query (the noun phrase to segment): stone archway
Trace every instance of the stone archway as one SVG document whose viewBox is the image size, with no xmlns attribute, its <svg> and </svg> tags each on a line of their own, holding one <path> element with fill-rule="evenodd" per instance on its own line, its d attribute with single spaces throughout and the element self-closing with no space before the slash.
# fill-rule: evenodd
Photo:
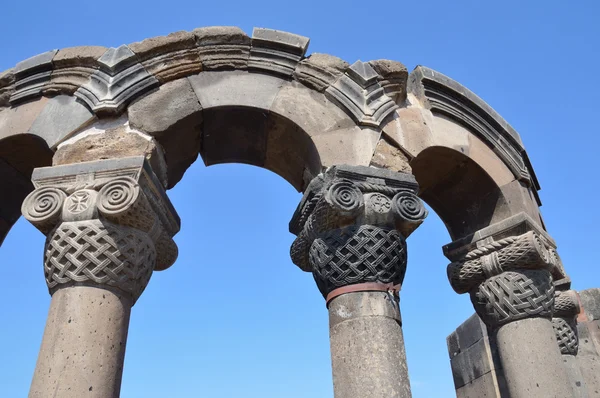
<svg viewBox="0 0 600 398">
<path fill-rule="evenodd" d="M 164 270 L 174 263 L 178 253 L 172 238 L 179 228 L 179 219 L 164 190 L 174 187 L 199 154 L 207 165 L 234 162 L 251 164 L 274 171 L 305 195 L 290 223 L 290 231 L 298 236 L 292 247 L 292 259 L 303 271 L 312 272 L 329 308 L 335 393 L 337 397 L 410 397 L 397 293 L 406 271 L 406 239 L 427 216 L 418 195 L 440 215 L 454 241 L 444 249 L 451 262 L 448 276 L 457 293 L 470 293 L 477 312 L 499 336 L 499 349 L 512 396 L 568 396 L 570 388 L 557 345 L 530 338 L 534 335 L 555 340 L 552 324 L 554 281 L 567 278 L 539 213 L 538 183 L 518 134 L 487 104 L 458 83 L 428 68 L 418 67 L 409 75 L 402 63 L 386 60 L 349 63 L 327 54 L 306 55 L 309 38 L 283 32 L 256 28 L 251 38 L 235 27 L 213 27 L 181 32 L 115 48 L 79 47 L 48 52 L 27 60 L 0 75 L 0 164 L 11 172 L 2 174 L 3 183 L 19 187 L 14 194 L 1 196 L 1 239 L 18 217 L 17 209 L 30 191 L 22 206 L 24 216 L 48 237 L 44 266 L 52 301 L 49 319 L 59 319 L 82 307 L 96 315 L 80 328 L 93 327 L 110 311 L 121 321 L 103 324 L 109 336 L 125 341 L 130 310 L 154 270 Z M 43 397 L 51 390 L 66 397 L 84 394 L 76 380 L 82 368 L 95 369 L 99 356 L 89 355 L 83 364 L 66 364 L 59 347 L 73 344 L 68 335 L 60 337 L 59 322 L 48 322 L 30 396 Z M 111 363 L 91 376 L 99 387 L 98 397 L 118 397 L 125 346 L 102 359 Z M 42 370 L 54 364 L 64 364 L 64 376 L 74 384 L 51 387 L 52 378 Z M 93 304 L 98 294 L 110 295 L 101 311 Z M 89 341 L 84 344 L 97 346 L 104 353 L 103 342 Z"/>
</svg>

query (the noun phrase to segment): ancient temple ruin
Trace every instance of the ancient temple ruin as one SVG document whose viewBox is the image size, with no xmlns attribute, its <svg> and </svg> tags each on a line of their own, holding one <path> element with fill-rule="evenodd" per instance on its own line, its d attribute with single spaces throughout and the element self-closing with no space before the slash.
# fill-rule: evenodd
<svg viewBox="0 0 600 398">
<path fill-rule="evenodd" d="M 316 53 L 306 56 L 309 38 L 281 31 L 255 28 L 251 38 L 235 27 L 208 27 L 154 38 L 116 48 L 76 47 L 47 52 L 21 62 L 0 77 L 0 243 L 21 214 L 46 236 L 43 267 L 52 301 L 29 397 L 119 397 L 130 311 L 155 271 L 165 271 L 176 262 L 177 248 L 173 240 L 181 222 L 165 191 L 175 186 L 199 154 L 205 164 L 244 163 L 272 170 L 304 194 L 288 227 L 297 237 L 291 248 L 292 261 L 304 271 L 312 273 L 329 311 L 334 392 L 336 398 L 411 397 L 398 300 L 407 265 L 407 238 L 427 217 L 426 202 L 445 223 L 452 241 L 442 249 L 449 260 L 447 272 L 453 290 L 470 298 L 476 313 L 448 337 L 450 360 L 458 397 L 564 398 L 600 396 L 600 289 L 575 292 L 540 213 L 539 185 L 518 133 L 484 101 L 449 77 L 421 65 L 409 73 L 401 63 L 388 60 L 346 62 L 334 56 Z M 64 327 L 72 315 L 82 315 L 76 329 Z"/>
</svg>

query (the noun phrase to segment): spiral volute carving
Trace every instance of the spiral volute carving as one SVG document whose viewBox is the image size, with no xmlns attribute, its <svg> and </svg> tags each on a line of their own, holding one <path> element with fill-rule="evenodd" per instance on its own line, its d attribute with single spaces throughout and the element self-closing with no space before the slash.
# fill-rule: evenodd
<svg viewBox="0 0 600 398">
<path fill-rule="evenodd" d="M 109 182 L 99 191 L 100 197 L 98 203 L 98 209 L 104 216 L 115 216 L 128 211 L 135 203 L 139 196 L 139 186 L 136 181 L 128 177 L 120 177 Z"/>
<path fill-rule="evenodd" d="M 332 184 L 329 188 L 325 196 L 326 201 L 337 211 L 342 215 L 350 217 L 357 215 L 364 207 L 364 201 L 363 194 L 359 188 L 352 182 L 348 180 L 341 180 Z"/>
<path fill-rule="evenodd" d="M 392 200 L 392 209 L 395 216 L 402 221 L 413 222 L 421 222 L 427 217 L 427 211 L 419 198 L 414 193 L 407 191 L 401 191 L 394 196 Z"/>
<path fill-rule="evenodd" d="M 67 196 L 66 193 L 59 189 L 50 187 L 43 187 L 34 190 L 27 196 L 22 205 L 22 213 L 25 218 L 41 230 L 46 232 L 53 228 L 60 218 L 63 204 Z"/>
</svg>

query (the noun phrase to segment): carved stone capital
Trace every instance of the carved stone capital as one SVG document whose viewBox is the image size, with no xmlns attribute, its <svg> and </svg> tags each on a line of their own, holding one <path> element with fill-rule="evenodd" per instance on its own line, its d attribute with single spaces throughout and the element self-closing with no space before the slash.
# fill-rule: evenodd
<svg viewBox="0 0 600 398">
<path fill-rule="evenodd" d="M 576 318 L 580 311 L 580 307 L 578 295 L 574 290 L 565 290 L 559 291 L 557 290 L 555 294 L 554 309 L 554 317 L 552 323 L 560 350 L 563 355 L 577 355 L 579 345 L 579 341 Z"/>
<path fill-rule="evenodd" d="M 551 318 L 554 310 L 555 300 L 555 287 L 553 281 L 553 274 L 560 275 L 557 271 L 559 260 L 549 238 L 537 230 L 527 228 L 528 224 L 519 219 L 489 227 L 461 241 L 455 242 L 445 247 L 446 255 L 454 261 L 447 268 L 448 278 L 453 289 L 460 294 L 469 293 L 476 312 L 489 327 L 498 327 L 517 320 L 534 317 Z"/>
<path fill-rule="evenodd" d="M 177 247 L 172 238 L 178 232 L 180 220 L 144 156 L 35 169 L 32 179 L 36 189 L 23 201 L 22 214 L 47 237 L 44 262 L 46 280 L 51 293 L 60 287 L 77 284 L 113 286 L 132 296 L 135 302 L 145 288 L 153 271 L 166 269 L 173 264 L 177 256 Z"/>
<path fill-rule="evenodd" d="M 371 282 L 398 286 L 402 283 L 406 269 L 406 239 L 422 222 L 428 213 L 416 194 L 418 186 L 412 175 L 359 166 L 334 166 L 318 176 L 310 183 L 290 224 L 290 231 L 298 236 L 291 247 L 292 261 L 304 271 L 312 272 L 322 294 L 326 296 L 334 290 L 348 285 Z"/>
</svg>

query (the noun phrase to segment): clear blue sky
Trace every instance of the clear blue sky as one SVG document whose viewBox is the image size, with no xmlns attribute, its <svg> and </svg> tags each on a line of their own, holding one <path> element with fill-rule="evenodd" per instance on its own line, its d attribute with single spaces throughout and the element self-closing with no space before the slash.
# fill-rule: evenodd
<svg viewBox="0 0 600 398">
<path fill-rule="evenodd" d="M 420 63 L 455 78 L 487 101 L 520 132 L 542 186 L 543 215 L 576 290 L 600 286 L 600 269 L 597 262 L 599 210 L 597 205 L 600 137 L 597 118 L 600 60 L 600 3 L 593 1 L 390 1 L 386 2 L 264 1 L 44 1 L 7 1 L 2 4 L 0 71 L 42 51 L 78 45 L 116 46 L 175 31 L 214 25 L 237 25 L 250 34 L 253 26 L 284 30 L 311 37 L 309 52 L 327 52 L 349 61 L 387 58 L 404 62 L 410 70 Z M 286 226 L 301 196 L 285 180 L 266 170 L 242 165 L 203 166 L 198 160 L 169 194 L 182 219 L 182 230 L 176 237 L 180 252 L 178 262 L 168 271 L 156 273 L 132 313 L 122 390 L 124 398 L 204 397 L 291 398 L 332 397 L 327 311 L 310 275 L 300 272 L 289 260 L 289 247 L 293 239 Z M 433 213 L 409 240 L 409 264 L 401 299 L 409 368 L 414 398 L 451 397 L 454 391 L 444 338 L 473 312 L 468 297 L 455 295 L 447 282 L 441 246 L 450 240 L 441 220 Z M 31 381 L 50 300 L 42 273 L 43 236 L 21 218 L 0 249 L 0 265 L 4 282 L 0 294 L 0 350 L 0 398 L 26 397 Z"/>
</svg>

